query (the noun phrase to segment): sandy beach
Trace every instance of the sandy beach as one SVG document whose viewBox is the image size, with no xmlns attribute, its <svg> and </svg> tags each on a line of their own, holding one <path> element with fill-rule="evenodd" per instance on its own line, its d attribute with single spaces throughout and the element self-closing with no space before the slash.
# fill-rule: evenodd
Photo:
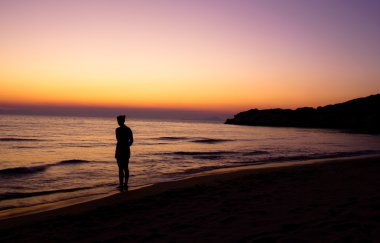
<svg viewBox="0 0 380 243">
<path fill-rule="evenodd" d="M 363 242 L 380 242 L 380 157 L 362 158 L 340 159 L 321 161 L 304 165 L 297 165 L 275 168 L 262 168 L 256 169 L 248 168 L 196 177 L 180 181 L 162 183 L 141 189 L 114 195 L 109 197 L 46 212 L 0 220 L 0 241 L 5 242 L 58 242 L 83 241 L 88 242 L 99 241 L 198 242 Z"/>
</svg>

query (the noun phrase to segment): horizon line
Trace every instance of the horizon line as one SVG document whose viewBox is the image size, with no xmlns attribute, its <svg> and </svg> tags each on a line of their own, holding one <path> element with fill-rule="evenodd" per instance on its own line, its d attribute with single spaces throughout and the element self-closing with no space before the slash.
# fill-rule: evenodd
<svg viewBox="0 0 380 243">
<path fill-rule="evenodd" d="M 5 115 L 32 115 L 55 116 L 93 117 L 113 117 L 122 114 L 126 114 L 129 118 L 157 119 L 168 119 L 191 120 L 223 120 L 232 116 L 233 116 L 234 112 L 200 109 L 180 108 L 144 107 L 112 106 L 90 105 L 46 104 L 24 104 L 4 103 L 0 103 L 0 114 Z"/>
</svg>

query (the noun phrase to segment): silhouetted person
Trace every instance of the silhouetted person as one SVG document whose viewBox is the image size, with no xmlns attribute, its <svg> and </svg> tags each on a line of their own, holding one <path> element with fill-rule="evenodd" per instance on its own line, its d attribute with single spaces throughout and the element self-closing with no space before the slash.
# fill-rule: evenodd
<svg viewBox="0 0 380 243">
<path fill-rule="evenodd" d="M 128 188 L 129 170 L 128 166 L 130 157 L 130 147 L 133 143 L 133 135 L 132 131 L 129 127 L 125 125 L 125 115 L 121 115 L 116 118 L 119 126 L 116 130 L 116 137 L 117 141 L 115 155 L 117 162 L 119 170 L 119 189 Z M 123 181 L 125 177 L 125 182 Z"/>
</svg>

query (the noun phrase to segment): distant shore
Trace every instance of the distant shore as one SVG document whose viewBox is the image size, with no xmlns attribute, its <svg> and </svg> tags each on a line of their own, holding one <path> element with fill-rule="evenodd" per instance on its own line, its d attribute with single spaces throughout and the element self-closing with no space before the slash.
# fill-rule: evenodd
<svg viewBox="0 0 380 243">
<path fill-rule="evenodd" d="M 344 102 L 339 104 L 329 105 L 322 107 L 315 108 L 309 107 L 302 107 L 294 110 L 288 109 L 269 109 L 263 110 L 253 109 L 236 114 L 233 118 L 225 120 L 225 124 L 245 125 L 256 126 L 285 127 L 321 128 L 339 129 L 364 133 L 369 133 L 380 134 L 380 113 L 378 108 L 380 104 L 380 94 L 376 94 L 367 97 L 359 98 Z"/>
<path fill-rule="evenodd" d="M 380 172 L 380 156 L 367 157 L 363 157 L 288 163 L 256 166 L 222 170 L 179 181 L 161 183 L 125 193 L 120 193 L 104 198 L 50 211 L 2 220 L 0 222 L 0 239 L 5 242 L 12 241 L 70 241 L 74 240 L 93 241 L 119 240 L 130 241 L 182 241 L 192 242 L 197 240 L 208 241 L 274 241 L 281 240 L 297 242 L 303 241 L 312 242 L 321 242 L 350 239 L 354 241 L 360 241 L 380 239 L 380 184 L 377 179 Z"/>
</svg>

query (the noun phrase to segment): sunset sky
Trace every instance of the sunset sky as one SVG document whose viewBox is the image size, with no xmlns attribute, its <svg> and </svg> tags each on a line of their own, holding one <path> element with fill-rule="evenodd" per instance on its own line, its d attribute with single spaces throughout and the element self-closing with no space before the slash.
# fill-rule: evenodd
<svg viewBox="0 0 380 243">
<path fill-rule="evenodd" d="M 237 112 L 251 108 L 294 108 L 300 106 L 316 106 L 339 102 L 380 92 L 380 1 L 352 0 L 233 0 L 194 0 L 108 1 L 88 0 L 41 1 L 33 0 L 0 1 L 0 104 L 4 106 L 14 104 L 103 106 L 108 107 L 166 108 Z"/>
</svg>

